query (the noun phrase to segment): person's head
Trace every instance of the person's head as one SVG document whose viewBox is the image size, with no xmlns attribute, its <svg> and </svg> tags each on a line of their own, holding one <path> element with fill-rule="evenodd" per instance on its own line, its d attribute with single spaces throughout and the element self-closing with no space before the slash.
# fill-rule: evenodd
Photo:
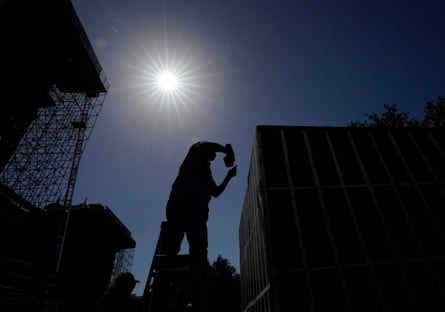
<svg viewBox="0 0 445 312">
<path fill-rule="evenodd" d="M 139 281 L 135 279 L 134 275 L 130 272 L 124 272 L 117 276 L 114 282 L 114 286 L 115 290 L 119 290 L 120 292 L 124 292 L 130 294 L 133 290 L 135 286 Z"/>
<path fill-rule="evenodd" d="M 199 146 L 198 154 L 201 161 L 211 161 L 215 160 L 216 156 L 216 152 L 213 146 L 214 145 L 204 143 L 203 144 Z"/>
</svg>

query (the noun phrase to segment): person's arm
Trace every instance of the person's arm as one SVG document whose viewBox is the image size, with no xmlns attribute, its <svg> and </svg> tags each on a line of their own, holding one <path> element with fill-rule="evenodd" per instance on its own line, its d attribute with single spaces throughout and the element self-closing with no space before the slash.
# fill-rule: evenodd
<svg viewBox="0 0 445 312">
<path fill-rule="evenodd" d="M 231 145 L 232 144 L 227 144 L 224 146 L 218 143 L 205 141 L 199 143 L 202 150 L 206 150 L 208 152 L 212 152 L 216 153 L 218 152 L 225 153 L 224 162 L 224 163 L 227 167 L 231 167 L 234 165 L 235 161 L 235 157 L 233 149 Z"/>
<path fill-rule="evenodd" d="M 231 168 L 228 171 L 226 176 L 220 185 L 218 185 L 214 188 L 212 192 L 212 196 L 217 197 L 224 191 L 232 177 L 236 176 L 237 170 L 237 166 L 235 166 Z"/>
<path fill-rule="evenodd" d="M 217 152 L 225 153 L 226 151 L 226 147 L 218 143 L 206 141 L 201 141 L 203 142 L 200 142 L 201 147 L 202 147 L 205 149 L 212 151 L 216 153 Z"/>
</svg>

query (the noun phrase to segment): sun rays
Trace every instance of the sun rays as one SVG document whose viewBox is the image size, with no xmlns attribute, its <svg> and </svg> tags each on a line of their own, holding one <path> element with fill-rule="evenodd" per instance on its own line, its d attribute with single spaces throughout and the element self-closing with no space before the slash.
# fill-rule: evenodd
<svg viewBox="0 0 445 312">
<path fill-rule="evenodd" d="M 211 73 L 213 62 L 204 60 L 205 49 L 193 42 L 170 42 L 165 39 L 161 40 L 144 42 L 140 38 L 133 37 L 137 43 L 136 48 L 129 51 L 130 55 L 124 63 L 129 77 L 126 88 L 133 103 L 137 103 L 138 114 L 147 115 L 151 118 L 156 115 L 156 123 L 164 123 L 175 120 L 181 124 L 185 123 L 189 119 L 206 112 L 206 101 L 210 96 L 215 87 L 212 84 L 212 80 L 216 75 Z"/>
</svg>

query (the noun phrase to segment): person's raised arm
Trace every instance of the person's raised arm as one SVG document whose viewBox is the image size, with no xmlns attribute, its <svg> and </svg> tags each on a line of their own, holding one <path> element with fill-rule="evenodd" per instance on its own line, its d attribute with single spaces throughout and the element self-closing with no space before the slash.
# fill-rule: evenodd
<svg viewBox="0 0 445 312">
<path fill-rule="evenodd" d="M 206 141 L 204 141 L 200 143 L 203 148 L 208 150 L 211 151 L 216 152 L 220 152 L 225 153 L 226 151 L 226 147 L 218 143 Z"/>
<path fill-rule="evenodd" d="M 217 197 L 224 191 L 232 177 L 236 176 L 237 170 L 237 166 L 234 166 L 228 170 L 226 176 L 220 185 L 217 185 L 215 189 L 212 192 L 212 196 Z"/>
</svg>

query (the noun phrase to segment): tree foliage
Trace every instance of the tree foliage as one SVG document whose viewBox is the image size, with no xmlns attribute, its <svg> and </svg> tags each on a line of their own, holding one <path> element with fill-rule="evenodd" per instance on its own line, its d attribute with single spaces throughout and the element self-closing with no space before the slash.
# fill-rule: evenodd
<svg viewBox="0 0 445 312">
<path fill-rule="evenodd" d="M 424 110 L 425 116 L 422 125 L 423 127 L 434 128 L 445 127 L 445 97 L 439 96 L 436 101 L 428 101 L 425 105 Z"/>
<path fill-rule="evenodd" d="M 241 310 L 240 278 L 238 273 L 236 272 L 236 268 L 232 266 L 228 260 L 219 255 L 213 263 L 207 265 L 205 281 L 205 310 L 215 312 L 236 312 Z M 167 287 L 168 291 L 167 295 L 169 302 L 169 306 L 174 308 L 185 307 L 190 303 L 194 293 L 197 291 L 197 276 L 193 274 L 189 276 L 180 276 L 169 283 Z"/>
<path fill-rule="evenodd" d="M 212 263 L 211 267 L 212 271 L 213 271 L 228 277 L 233 277 L 237 274 L 236 269 L 236 268 L 232 266 L 229 260 L 224 258 L 220 255 L 218 255 L 217 259 Z"/>
<path fill-rule="evenodd" d="M 420 121 L 418 119 L 410 117 L 409 112 L 400 111 L 397 104 L 384 104 L 384 112 L 380 115 L 376 113 L 365 113 L 366 120 L 362 122 L 351 122 L 348 126 L 355 127 L 364 127 L 387 128 L 419 127 L 432 128 L 445 127 L 445 97 L 440 96 L 434 101 L 428 101 L 424 107 L 424 119 Z"/>
<path fill-rule="evenodd" d="M 206 310 L 217 312 L 225 312 L 240 311 L 241 307 L 240 294 L 240 279 L 239 275 L 236 271 L 236 268 L 232 266 L 228 260 L 219 255 L 209 268 L 206 290 Z"/>
</svg>

